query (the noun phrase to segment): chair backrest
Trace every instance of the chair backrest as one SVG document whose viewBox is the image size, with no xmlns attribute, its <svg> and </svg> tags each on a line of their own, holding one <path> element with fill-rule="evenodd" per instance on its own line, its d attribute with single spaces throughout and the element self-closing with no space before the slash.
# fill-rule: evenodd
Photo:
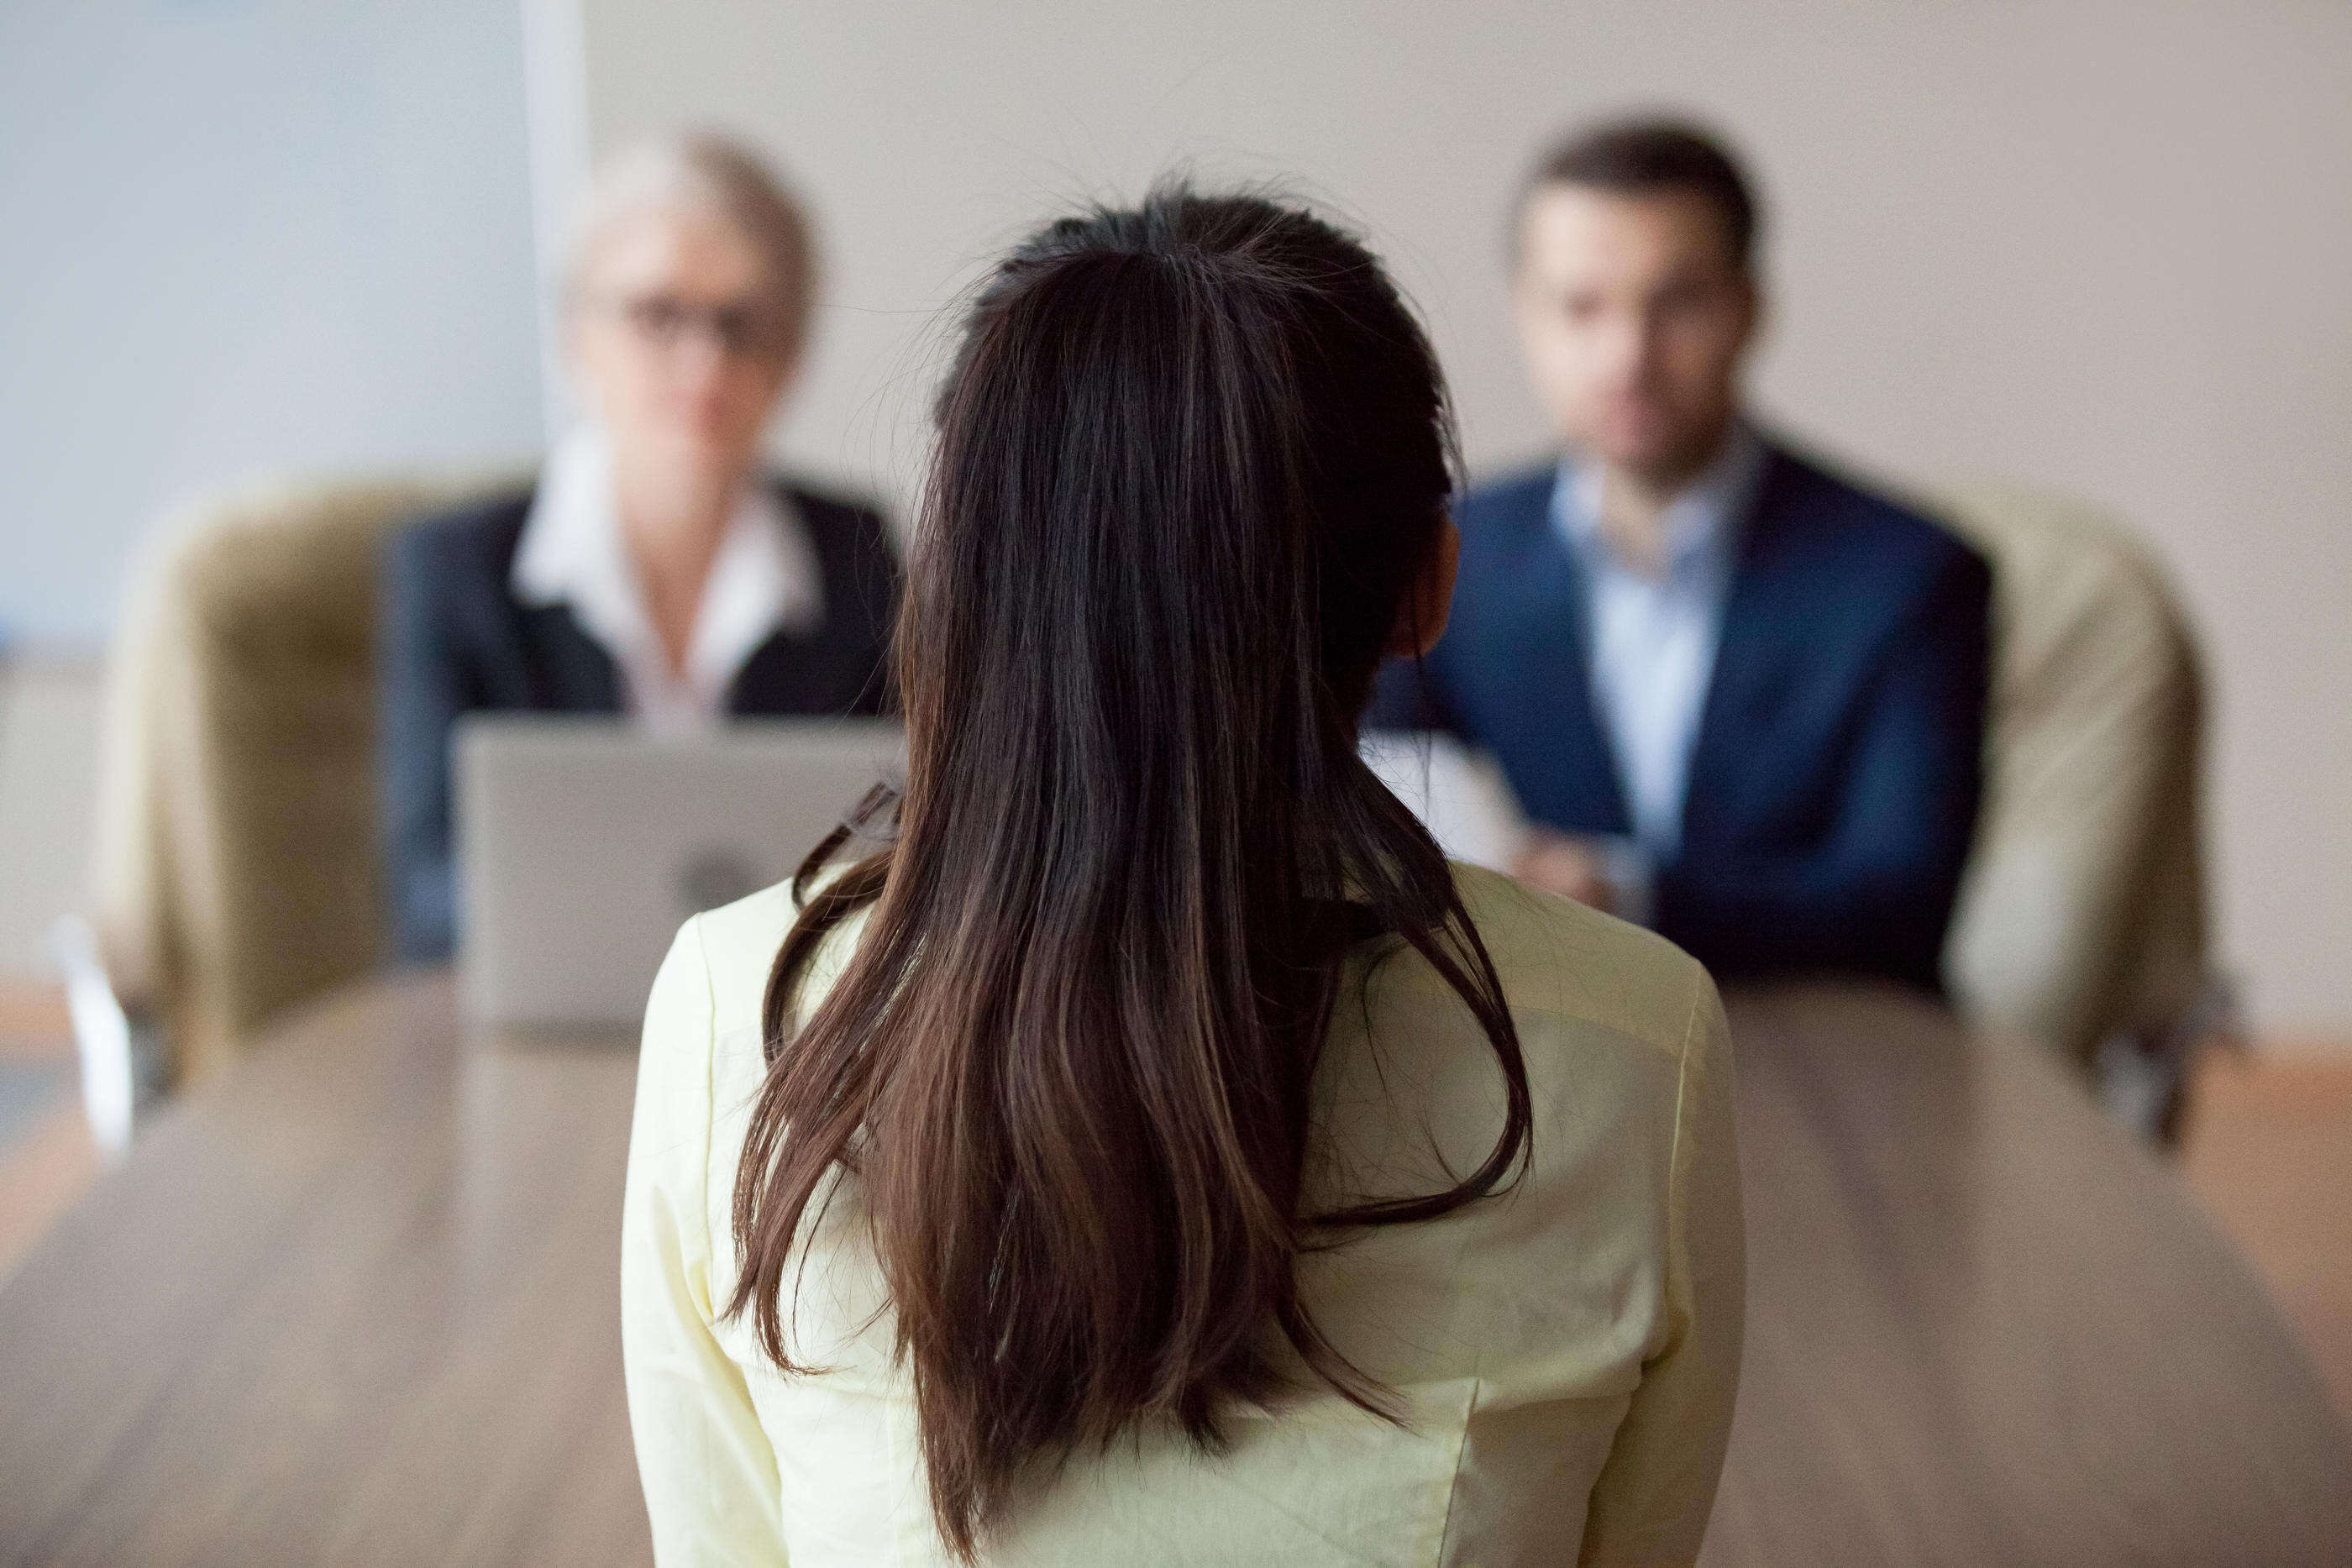
<svg viewBox="0 0 2352 1568">
<path fill-rule="evenodd" d="M 272 486 L 196 507 L 182 516 L 139 586 L 110 662 L 100 775 L 95 897 L 108 967 L 119 990 L 165 1026 L 175 1073 L 184 1082 L 214 1071 L 274 1014 L 374 967 L 386 946 L 376 827 L 374 619 L 378 541 L 417 512 L 489 487 L 487 484 L 395 480 Z"/>
<path fill-rule="evenodd" d="M 2200 794 L 2202 700 L 2199 656 L 2185 617 L 2155 562 L 2124 528 L 2092 508 L 2018 486 L 1975 482 L 1930 491 L 1929 505 L 1988 555 L 1995 569 L 1994 650 L 1984 815 L 1945 957 L 1946 980 L 1960 1007 L 1977 1020 L 2019 1030 L 2084 1063 L 2116 1030 L 2160 1030 L 2183 1019 L 2205 994 L 2210 979 Z"/>
</svg>

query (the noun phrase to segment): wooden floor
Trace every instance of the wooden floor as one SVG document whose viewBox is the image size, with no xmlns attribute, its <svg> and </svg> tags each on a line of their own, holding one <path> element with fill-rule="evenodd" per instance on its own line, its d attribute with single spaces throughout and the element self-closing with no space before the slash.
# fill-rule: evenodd
<svg viewBox="0 0 2352 1568">
<path fill-rule="evenodd" d="M 2278 1051 L 2249 1057 L 2220 1057 L 2208 1063 L 2200 1083 L 2182 1169 L 2189 1186 L 2256 1266 L 2317 1363 L 2339 1408 L 2352 1417 L 2352 1051 L 2320 1052 Z"/>
<path fill-rule="evenodd" d="M 10 1129 L 0 1140 L 0 1284 L 16 1260 L 96 1177 L 100 1166 L 81 1113 L 68 1022 L 62 998 L 48 989 L 17 986 L 0 989 L 0 1070 L 46 1068 L 53 1091 L 46 1101 L 10 1121 Z"/>
<path fill-rule="evenodd" d="M 2201 1075 L 2182 1171 L 2188 1185 L 2255 1265 L 2315 1360 L 2339 1406 L 2352 1418 L 2352 1050 L 2315 1051 L 2305 1046 L 2214 1058 Z M 100 1164 L 89 1142 L 68 1071 L 54 1103 L 19 1122 L 0 1145 L 0 1287 L 16 1261 L 97 1176 Z M 0 987 L 0 1062 L 72 1064 L 62 999 L 44 989 Z"/>
</svg>

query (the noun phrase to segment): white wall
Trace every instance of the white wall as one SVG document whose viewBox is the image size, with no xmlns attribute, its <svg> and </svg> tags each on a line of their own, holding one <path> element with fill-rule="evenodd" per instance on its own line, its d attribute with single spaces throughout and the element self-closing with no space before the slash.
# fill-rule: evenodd
<svg viewBox="0 0 2352 1568">
<path fill-rule="evenodd" d="M 785 444 L 809 463 L 903 491 L 919 455 L 931 314 L 985 254 L 1073 196 L 1134 193 L 1152 174 L 1188 160 L 1208 174 L 1282 173 L 1361 220 L 1424 306 L 1453 378 L 1474 463 L 1486 467 L 1546 444 L 1507 335 L 1497 251 L 1506 196 L 1536 142 L 1566 120 L 1636 103 L 1691 106 L 1737 132 L 1769 197 L 1778 327 L 1759 369 L 1762 402 L 1791 429 L 1891 476 L 1985 473 L 2043 482 L 2110 504 L 2139 522 L 2171 563 L 2208 641 L 2217 678 L 2216 777 L 2223 939 L 2267 1028 L 2352 1042 L 2352 8 L 2314 0 L 1949 5 L 1746 0 L 1698 4 L 1200 0 L 1160 6 L 831 0 L 583 0 L 589 136 L 599 150 L 636 131 L 694 121 L 739 128 L 778 152 L 817 205 L 834 271 L 817 354 Z"/>
<path fill-rule="evenodd" d="M 37 646 L 96 647 L 107 630 L 136 540 L 168 503 L 259 471 L 493 460 L 538 449 L 541 409 L 520 11 L 508 0 L 38 0 L 0 6 L 0 632 Z"/>
</svg>

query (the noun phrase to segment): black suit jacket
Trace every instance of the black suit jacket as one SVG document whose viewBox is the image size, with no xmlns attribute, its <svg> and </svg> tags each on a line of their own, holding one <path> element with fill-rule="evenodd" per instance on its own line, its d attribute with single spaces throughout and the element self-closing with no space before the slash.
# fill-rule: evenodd
<svg viewBox="0 0 2352 1568">
<path fill-rule="evenodd" d="M 619 714 L 624 705 L 621 675 L 611 657 L 562 605 L 525 605 L 510 591 L 510 570 L 534 493 L 528 491 L 421 520 L 395 533 L 384 546 L 379 623 L 381 799 L 396 953 L 404 961 L 437 960 L 450 955 L 455 936 L 450 782 L 450 737 L 459 716 L 480 710 Z M 820 567 L 824 615 L 822 627 L 805 638 L 781 631 L 752 652 L 730 688 L 728 708 L 736 715 L 876 715 L 894 706 L 887 654 L 899 588 L 899 572 L 879 516 L 866 507 L 788 486 L 778 486 L 797 506 Z"/>
<path fill-rule="evenodd" d="M 1689 768 L 1679 856 L 1657 872 L 1655 926 L 1723 977 L 1834 971 L 1880 975 L 1937 990 L 1939 956 L 1978 813 L 1988 679 L 1990 572 L 1986 561 L 1948 530 L 1774 446 L 1744 531 Z M 1549 464 L 1475 490 L 1455 507 L 1464 546 L 1449 628 L 1423 662 L 1393 662 L 1383 671 L 1368 725 L 1445 730 L 1494 753 L 1531 819 L 1578 834 L 1622 835 L 1632 831 L 1617 758 L 1592 706 L 1581 567 L 1551 519 L 1556 466 Z"/>
</svg>

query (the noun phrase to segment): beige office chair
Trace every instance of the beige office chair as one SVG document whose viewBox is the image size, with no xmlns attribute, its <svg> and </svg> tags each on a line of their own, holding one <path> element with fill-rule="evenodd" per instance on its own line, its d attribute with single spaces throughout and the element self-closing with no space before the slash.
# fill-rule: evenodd
<svg viewBox="0 0 2352 1568">
<path fill-rule="evenodd" d="M 170 1077 L 184 1085 L 219 1069 L 275 1014 L 374 967 L 386 946 L 375 810 L 373 636 L 377 548 L 383 534 L 412 516 L 488 485 L 393 480 L 264 488 L 194 508 L 174 526 L 136 590 L 110 666 L 99 789 L 94 904 L 107 975 L 131 1011 L 160 1027 Z"/>
<path fill-rule="evenodd" d="M 1929 504 L 1989 556 L 1995 569 L 1994 660 L 1983 818 L 1944 960 L 1954 1000 L 1975 1020 L 2027 1034 L 2089 1073 L 2121 1119 L 2168 1137 L 2177 1132 L 2189 1061 L 2198 1045 L 2234 1027 L 2209 948 L 2200 792 L 2202 698 L 2198 653 L 2186 620 L 2153 559 L 2123 528 L 2092 508 L 2017 486 L 1979 482 L 1933 491 Z"/>
</svg>

